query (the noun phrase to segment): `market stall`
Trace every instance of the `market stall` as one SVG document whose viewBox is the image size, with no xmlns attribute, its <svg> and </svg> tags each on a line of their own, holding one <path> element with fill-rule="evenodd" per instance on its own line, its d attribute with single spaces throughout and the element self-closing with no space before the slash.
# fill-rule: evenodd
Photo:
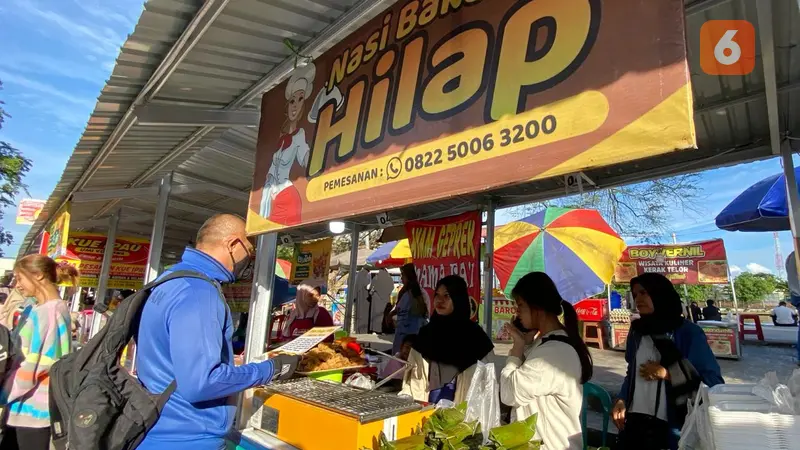
<svg viewBox="0 0 800 450">
<path fill-rule="evenodd" d="M 247 360 L 263 354 L 274 299 L 277 241 L 289 237 L 298 242 L 345 233 L 356 243 L 361 231 L 409 221 L 438 219 L 480 209 L 486 211 L 487 239 L 485 277 L 491 278 L 495 209 L 577 192 L 568 180 L 587 179 L 587 189 L 608 187 L 767 156 L 780 150 L 779 124 L 796 122 L 798 116 L 770 107 L 767 127 L 722 118 L 760 116 L 765 97 L 772 106 L 789 93 L 775 91 L 775 69 L 792 75 L 783 58 L 774 58 L 774 48 L 790 48 L 789 33 L 776 33 L 773 44 L 770 1 L 741 12 L 720 2 L 661 1 L 656 7 L 628 0 L 604 3 L 591 1 L 535 2 L 504 0 L 431 2 L 357 1 L 280 3 L 214 1 L 187 3 L 151 0 L 133 33 L 61 180 L 26 238 L 20 253 L 35 251 L 42 233 L 60 220 L 58 210 L 71 204 L 76 230 L 107 230 L 110 242 L 118 231 L 152 238 L 144 280 L 152 280 L 166 263 L 175 261 L 206 218 L 218 212 L 247 213 L 249 232 L 259 235 L 247 337 Z M 688 68 L 685 45 L 698 46 L 700 17 L 759 19 L 759 33 L 770 45 L 762 47 L 765 77 L 742 77 L 741 88 L 719 90 L 719 77 L 704 75 L 699 67 Z M 249 428 L 242 433 L 265 448 L 290 448 Z M 776 14 L 776 24 L 797 13 L 782 4 Z M 265 90 L 260 129 L 254 103 Z M 106 255 L 98 284 L 103 285 L 112 255 Z M 694 112 L 698 118 L 699 150 L 677 151 L 695 147 Z M 482 307 L 491 309 L 491 290 L 485 289 Z M 696 86 L 693 110 L 689 73 Z"/>
<path fill-rule="evenodd" d="M 659 273 L 664 275 L 676 285 L 698 284 L 703 285 L 730 284 L 734 309 L 738 310 L 736 295 L 729 269 L 723 240 L 718 239 L 677 245 L 647 245 L 629 246 L 618 263 L 615 278 L 616 283 L 628 283 L 636 276 L 645 273 Z M 719 358 L 739 359 L 741 355 L 741 345 L 739 340 L 738 321 L 701 321 L 697 324 L 703 328 L 712 351 Z M 628 308 L 611 311 L 610 334 L 612 348 L 624 351 L 631 320 L 636 317 Z"/>
</svg>

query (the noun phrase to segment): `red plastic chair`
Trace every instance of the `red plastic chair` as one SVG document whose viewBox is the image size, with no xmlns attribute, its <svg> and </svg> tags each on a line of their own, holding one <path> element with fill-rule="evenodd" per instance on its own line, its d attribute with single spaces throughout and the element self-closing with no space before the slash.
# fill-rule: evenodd
<svg viewBox="0 0 800 450">
<path fill-rule="evenodd" d="M 763 341 L 765 340 L 762 327 L 760 320 L 760 316 L 756 314 L 739 314 L 739 339 L 743 341 L 745 335 L 756 335 L 759 341 Z M 753 320 L 755 326 L 755 330 L 745 330 L 745 320 Z"/>
</svg>

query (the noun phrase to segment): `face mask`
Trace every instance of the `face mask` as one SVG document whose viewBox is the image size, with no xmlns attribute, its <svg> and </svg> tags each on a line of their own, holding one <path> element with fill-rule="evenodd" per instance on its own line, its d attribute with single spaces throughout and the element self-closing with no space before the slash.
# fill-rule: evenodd
<svg viewBox="0 0 800 450">
<path fill-rule="evenodd" d="M 246 257 L 241 260 L 237 262 L 234 257 L 232 251 L 229 251 L 230 256 L 233 264 L 233 273 L 235 280 L 239 280 L 244 279 L 247 275 L 252 261 L 252 256 L 248 253 Z"/>
</svg>

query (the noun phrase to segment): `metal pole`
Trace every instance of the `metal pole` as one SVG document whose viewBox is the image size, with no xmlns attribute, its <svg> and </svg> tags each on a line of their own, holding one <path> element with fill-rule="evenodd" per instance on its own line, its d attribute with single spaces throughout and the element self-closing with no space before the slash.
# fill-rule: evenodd
<svg viewBox="0 0 800 450">
<path fill-rule="evenodd" d="M 145 274 L 144 285 L 154 280 L 158 277 L 161 267 L 161 259 L 169 201 L 173 175 L 171 171 L 161 179 L 159 187 L 159 195 L 150 242 L 150 247 L 147 264 L 145 270 Z M 131 373 L 135 373 L 137 358 L 137 348 L 134 346 L 131 359 Z"/>
<path fill-rule="evenodd" d="M 115 243 L 119 221 L 119 211 L 115 211 L 109 218 L 106 245 L 104 251 L 103 258 L 98 279 L 98 286 L 95 295 L 95 301 L 94 312 L 92 315 L 92 325 L 90 333 L 90 338 L 96 335 L 100 329 L 103 315 L 108 309 L 106 301 L 105 301 L 111 265 L 112 263 Z"/>
<path fill-rule="evenodd" d="M 257 241 L 257 248 L 253 271 L 253 282 L 248 319 L 245 348 L 245 362 L 250 363 L 265 353 L 266 349 L 267 338 L 271 332 L 273 296 L 275 284 L 275 272 L 277 263 L 278 233 L 269 233 L 258 236 Z M 238 429 L 246 427 L 251 413 L 250 408 L 245 407 L 248 394 L 243 393 L 238 396 Z"/>
<path fill-rule="evenodd" d="M 246 339 L 245 362 L 252 362 L 255 358 L 264 354 L 268 335 L 271 331 L 272 308 L 275 279 L 277 248 L 277 233 L 269 233 L 258 236 L 256 258 L 254 265 L 253 286 L 251 297 L 248 319 Z"/>
<path fill-rule="evenodd" d="M 72 302 L 70 308 L 71 308 L 71 312 L 76 312 L 76 313 L 80 311 L 80 302 L 82 290 L 82 287 L 78 286 L 75 286 L 75 291 L 73 295 Z"/>
<path fill-rule="evenodd" d="M 353 314 L 355 307 L 356 291 L 355 287 L 358 261 L 358 252 L 359 234 L 360 228 L 358 224 L 352 224 L 351 241 L 351 248 L 348 278 L 347 301 L 345 309 L 344 330 L 349 333 L 351 330 Z"/>
<path fill-rule="evenodd" d="M 173 175 L 171 172 L 162 178 L 159 187 L 159 195 L 158 202 L 150 243 L 150 249 L 145 274 L 145 285 L 158 277 L 166 224 L 167 219 L 167 215 Z"/>
<path fill-rule="evenodd" d="M 800 196 L 798 192 L 797 182 L 795 174 L 791 148 L 787 139 L 781 147 L 781 158 L 786 184 L 787 195 L 789 206 L 789 212 L 790 226 L 793 239 L 795 259 L 799 272 L 800 270 L 800 240 L 798 237 L 798 225 L 800 225 Z M 791 275 L 800 276 L 800 274 L 796 273 Z M 787 277 L 790 276 L 787 272 Z"/>
<path fill-rule="evenodd" d="M 485 241 L 484 270 L 483 288 L 484 292 L 483 305 L 484 327 L 487 334 L 491 339 L 492 335 L 493 290 L 493 278 L 494 280 L 493 265 L 494 235 L 495 221 L 495 204 L 493 200 L 489 199 L 486 206 L 486 225 L 487 229 Z"/>
</svg>

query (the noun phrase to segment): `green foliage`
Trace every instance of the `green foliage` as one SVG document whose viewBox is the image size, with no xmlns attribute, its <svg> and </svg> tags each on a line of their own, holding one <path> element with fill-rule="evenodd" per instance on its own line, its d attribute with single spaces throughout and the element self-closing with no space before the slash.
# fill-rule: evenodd
<svg viewBox="0 0 800 450">
<path fill-rule="evenodd" d="M 761 274 L 743 273 L 735 279 L 734 284 L 738 301 L 744 304 L 748 304 L 762 301 L 767 296 L 775 291 L 780 281 L 774 275 L 768 274 Z"/>
<path fill-rule="evenodd" d="M 281 259 L 292 262 L 294 255 L 294 246 L 279 245 L 277 251 L 277 258 Z"/>
<path fill-rule="evenodd" d="M 7 142 L 0 139 L 0 207 L 5 208 L 13 207 L 15 204 L 15 197 L 21 192 L 27 193 L 27 187 L 23 182 L 23 178 L 31 169 L 32 163 L 29 159 L 24 157 L 20 151 Z M 10 232 L 0 226 L 0 247 L 10 245 L 13 241 L 13 237 Z M 3 108 L 4 102 L 0 99 L 0 131 L 6 119 L 11 117 Z M 1 247 L 0 248 L 0 257 L 5 255 Z M 0 211 L 0 222 L 3 217 L 2 211 Z M 2 82 L 0 82 L 0 91 L 2 88 Z"/>
<path fill-rule="evenodd" d="M 713 299 L 714 294 L 712 286 L 708 285 L 686 285 L 686 292 L 688 296 L 688 302 L 694 301 L 700 303 L 704 302 L 709 299 Z M 680 294 L 684 297 L 683 292 L 683 286 L 676 286 L 676 288 Z"/>
</svg>

